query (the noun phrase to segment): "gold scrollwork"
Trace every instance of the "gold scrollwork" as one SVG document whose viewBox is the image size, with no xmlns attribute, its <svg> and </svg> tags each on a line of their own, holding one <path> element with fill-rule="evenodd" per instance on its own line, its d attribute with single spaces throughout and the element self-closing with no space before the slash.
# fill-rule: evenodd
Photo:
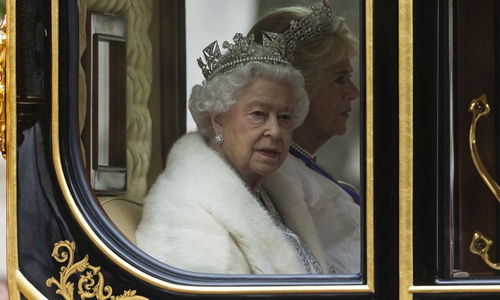
<svg viewBox="0 0 500 300">
<path fill-rule="evenodd" d="M 75 284 L 69 280 L 72 275 L 80 273 L 80 278 L 78 281 L 78 293 L 81 299 L 89 299 L 94 298 L 100 300 L 148 300 L 146 297 L 136 295 L 136 290 L 128 290 L 118 296 L 112 296 L 112 287 L 104 285 L 104 279 L 103 275 L 100 271 L 100 267 L 91 266 L 88 262 L 88 254 L 80 261 L 74 263 L 75 242 L 61 241 L 55 244 L 52 254 L 55 260 L 61 263 L 67 262 L 66 266 L 62 266 L 60 270 L 60 278 L 58 282 L 53 276 L 46 281 L 46 285 L 51 288 L 52 284 L 58 287 L 57 293 L 67 300 L 73 300 L 74 296 Z"/>
<path fill-rule="evenodd" d="M 7 16 L 3 16 L 5 17 L 0 21 L 0 150 L 2 153 L 2 155 L 5 159 L 7 154 L 6 147 L 6 90 L 6 61 L 7 39 Z"/>
<path fill-rule="evenodd" d="M 493 243 L 493 241 L 485 236 L 480 232 L 476 231 L 473 236 L 473 238 L 470 247 L 470 251 L 473 253 L 478 255 L 482 257 L 482 258 L 488 266 L 496 270 L 500 270 L 500 263 L 495 263 L 491 262 L 490 258 L 488 253 Z"/>
</svg>

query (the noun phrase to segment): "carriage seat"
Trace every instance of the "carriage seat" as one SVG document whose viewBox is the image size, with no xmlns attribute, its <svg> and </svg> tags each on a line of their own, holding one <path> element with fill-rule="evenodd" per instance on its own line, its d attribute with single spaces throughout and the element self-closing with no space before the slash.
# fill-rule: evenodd
<svg viewBox="0 0 500 300">
<path fill-rule="evenodd" d="M 134 244 L 136 244 L 135 233 L 137 226 L 138 226 L 142 216 L 142 199 L 129 199 L 122 196 L 117 196 L 115 197 L 99 197 L 102 206 L 110 219 L 123 234 Z"/>
</svg>

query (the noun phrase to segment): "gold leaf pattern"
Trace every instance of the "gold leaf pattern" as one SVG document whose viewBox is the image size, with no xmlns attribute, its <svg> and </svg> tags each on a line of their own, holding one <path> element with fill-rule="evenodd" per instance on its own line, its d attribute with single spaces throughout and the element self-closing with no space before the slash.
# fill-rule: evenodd
<svg viewBox="0 0 500 300">
<path fill-rule="evenodd" d="M 75 242 L 61 241 L 54 245 L 54 248 L 51 256 L 57 261 L 61 263 L 67 263 L 60 268 L 59 277 L 59 281 L 53 277 L 49 278 L 46 282 L 46 286 L 50 287 L 54 284 L 58 288 L 56 294 L 60 295 L 67 300 L 74 300 L 75 283 L 70 281 L 70 276 L 77 274 L 81 274 L 77 284 L 78 290 L 78 294 L 81 299 L 116 300 L 148 300 L 146 297 L 136 295 L 136 290 L 126 290 L 123 294 L 116 296 L 112 296 L 112 287 L 104 285 L 104 276 L 100 271 L 100 267 L 96 267 L 89 264 L 87 255 L 80 261 L 74 263 Z"/>
</svg>

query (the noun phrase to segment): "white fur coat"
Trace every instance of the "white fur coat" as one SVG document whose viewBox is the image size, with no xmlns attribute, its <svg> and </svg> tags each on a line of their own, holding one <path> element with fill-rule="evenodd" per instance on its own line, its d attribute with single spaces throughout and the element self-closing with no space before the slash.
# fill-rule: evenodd
<svg viewBox="0 0 500 300">
<path fill-rule="evenodd" d="M 323 272 L 327 273 L 348 274 L 355 274 L 360 272 L 361 253 L 360 224 L 360 206 L 339 186 L 305 165 L 303 161 L 289 154 L 280 169 L 268 176 L 262 184 L 272 199 L 279 194 L 279 199 L 286 198 L 286 203 L 276 203 L 277 208 L 286 219 L 291 213 L 282 213 L 286 209 L 290 210 L 296 215 L 302 217 L 284 221 L 292 231 L 302 228 L 315 227 L 321 243 L 327 267 L 323 267 Z"/>
<path fill-rule="evenodd" d="M 142 219 L 136 233 L 137 245 L 147 253 L 159 260 L 172 266 L 185 270 L 208 273 L 239 274 L 298 274 L 307 272 L 298 256 L 266 211 L 249 192 L 236 172 L 211 149 L 197 133 L 188 133 L 176 142 L 169 155 L 166 168 L 154 184 L 145 200 Z M 324 262 L 317 237 L 313 228 L 305 228 L 294 232 L 300 236 L 309 247 L 323 267 Z M 282 216 L 284 220 L 297 218 L 292 211 L 286 211 L 291 216 Z M 279 198 L 278 202 L 287 201 Z"/>
</svg>

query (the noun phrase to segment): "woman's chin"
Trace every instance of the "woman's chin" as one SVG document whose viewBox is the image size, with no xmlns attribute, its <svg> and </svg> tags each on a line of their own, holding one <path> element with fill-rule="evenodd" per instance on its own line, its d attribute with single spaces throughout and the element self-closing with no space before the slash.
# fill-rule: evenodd
<svg viewBox="0 0 500 300">
<path fill-rule="evenodd" d="M 266 165 L 260 166 L 259 167 L 255 169 L 256 173 L 263 177 L 266 177 L 276 171 L 281 165 L 282 164 L 275 164 L 269 165 L 270 164 Z"/>
</svg>

